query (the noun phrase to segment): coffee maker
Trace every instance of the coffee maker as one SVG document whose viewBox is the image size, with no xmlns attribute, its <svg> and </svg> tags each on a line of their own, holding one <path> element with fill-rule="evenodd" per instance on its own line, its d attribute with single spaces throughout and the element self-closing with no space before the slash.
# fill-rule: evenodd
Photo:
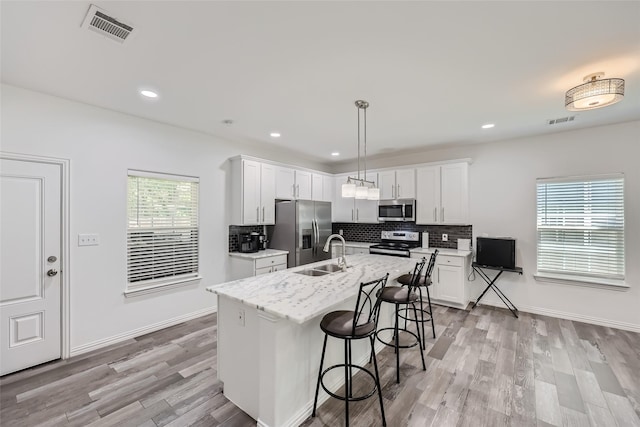
<svg viewBox="0 0 640 427">
<path fill-rule="evenodd" d="M 238 235 L 239 252 L 244 253 L 253 253 L 259 251 L 259 237 L 258 233 L 244 233 Z"/>
</svg>

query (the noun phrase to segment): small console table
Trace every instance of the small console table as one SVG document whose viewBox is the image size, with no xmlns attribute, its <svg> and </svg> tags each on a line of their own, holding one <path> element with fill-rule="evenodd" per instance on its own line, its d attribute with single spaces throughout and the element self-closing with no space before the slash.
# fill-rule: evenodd
<svg viewBox="0 0 640 427">
<path fill-rule="evenodd" d="M 473 270 L 487 283 L 487 286 L 476 301 L 473 304 L 472 308 L 476 306 L 485 294 L 491 287 L 494 291 L 515 317 L 518 318 L 518 310 L 516 307 L 497 286 L 496 282 L 503 272 L 513 272 L 522 275 L 524 270 L 520 267 L 516 267 L 512 269 L 507 268 L 483 266 L 473 261 L 472 266 Z M 492 280 L 484 270 L 494 270 L 499 272 Z"/>
</svg>

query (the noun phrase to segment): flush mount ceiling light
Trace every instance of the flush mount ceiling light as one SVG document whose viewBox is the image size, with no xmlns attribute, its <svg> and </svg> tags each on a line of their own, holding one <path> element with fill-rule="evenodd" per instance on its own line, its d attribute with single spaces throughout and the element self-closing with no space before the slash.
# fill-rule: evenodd
<svg viewBox="0 0 640 427">
<path fill-rule="evenodd" d="M 333 152 L 332 151 L 331 156 L 338 156 L 341 154 L 338 152 Z"/>
<path fill-rule="evenodd" d="M 494 124 L 486 124 L 481 126 L 483 130 L 484 129 L 489 129 L 494 127 L 496 125 Z"/>
<path fill-rule="evenodd" d="M 150 90 L 140 90 L 140 94 L 148 98 L 156 98 L 158 97 L 158 93 L 155 92 Z"/>
<path fill-rule="evenodd" d="M 274 138 L 278 138 L 282 135 L 281 134 L 277 132 L 274 132 L 270 133 L 270 136 Z"/>
<path fill-rule="evenodd" d="M 376 186 L 374 181 L 368 181 L 366 175 L 366 111 L 369 106 L 368 101 L 358 100 L 354 102 L 358 113 L 358 173 L 357 178 L 349 176 L 346 183 L 342 185 L 342 197 L 349 198 L 375 200 L 379 200 L 380 196 L 380 190 Z M 362 178 L 360 172 L 360 156 L 361 134 L 361 114 L 363 117 L 363 125 L 362 129 L 364 146 L 364 172 Z"/>
<path fill-rule="evenodd" d="M 585 83 L 575 87 L 566 92 L 565 99 L 565 105 L 567 110 L 574 111 L 590 110 L 614 104 L 620 101 L 624 96 L 624 89 L 625 81 L 619 78 L 603 79 L 605 73 L 599 72 L 585 76 L 583 80 Z"/>
</svg>

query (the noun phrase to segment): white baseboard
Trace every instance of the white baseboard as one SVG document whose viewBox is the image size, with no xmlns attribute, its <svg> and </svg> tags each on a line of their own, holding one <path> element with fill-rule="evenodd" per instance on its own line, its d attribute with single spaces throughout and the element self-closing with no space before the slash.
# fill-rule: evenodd
<svg viewBox="0 0 640 427">
<path fill-rule="evenodd" d="M 75 347 L 71 349 L 70 356 L 71 357 L 86 353 L 92 351 L 133 338 L 169 327 L 210 314 L 217 312 L 217 307 L 213 307 L 190 313 L 143 327 L 112 336 Z"/>
<path fill-rule="evenodd" d="M 517 305 L 518 311 L 564 319 L 592 324 L 600 326 L 608 327 L 630 331 L 640 333 L 640 325 L 630 323 L 614 321 L 606 319 L 590 316 L 581 315 L 567 312 L 537 307 L 522 305 Z M 486 302 L 482 301 L 480 305 L 487 305 L 507 309 L 500 301 L 487 300 Z"/>
</svg>

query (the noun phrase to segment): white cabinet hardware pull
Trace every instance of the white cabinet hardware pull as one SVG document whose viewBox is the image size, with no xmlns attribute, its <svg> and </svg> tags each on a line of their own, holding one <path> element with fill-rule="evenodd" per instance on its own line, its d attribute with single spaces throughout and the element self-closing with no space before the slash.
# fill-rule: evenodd
<svg viewBox="0 0 640 427">
<path fill-rule="evenodd" d="M 434 221 L 437 221 L 437 207 L 434 207 Z"/>
<path fill-rule="evenodd" d="M 259 207 L 256 207 L 256 211 L 257 221 L 259 224 L 260 220 L 259 211 Z"/>
<path fill-rule="evenodd" d="M 444 208 L 445 207 L 442 207 L 442 210 L 441 219 L 443 223 L 445 221 Z"/>
</svg>

